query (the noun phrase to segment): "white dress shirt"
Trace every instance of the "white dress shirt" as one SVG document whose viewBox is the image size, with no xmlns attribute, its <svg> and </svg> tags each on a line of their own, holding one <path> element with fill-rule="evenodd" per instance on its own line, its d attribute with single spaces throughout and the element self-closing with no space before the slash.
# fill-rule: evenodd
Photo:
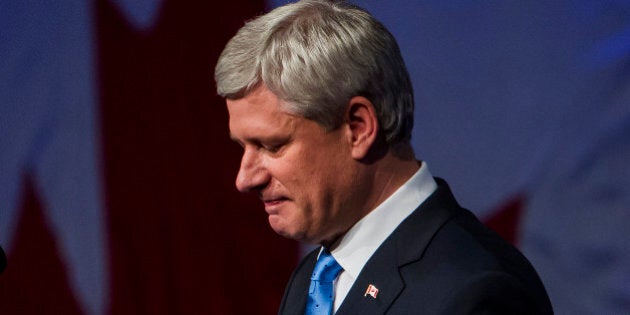
<svg viewBox="0 0 630 315">
<path fill-rule="evenodd" d="M 420 169 L 406 182 L 382 203 L 355 224 L 343 237 L 338 245 L 330 252 L 336 261 L 342 266 L 343 270 L 335 281 L 334 313 L 336 312 L 366 263 L 376 250 L 404 219 L 408 216 L 437 189 L 437 185 L 432 176 L 425 162 L 422 162 Z"/>
</svg>

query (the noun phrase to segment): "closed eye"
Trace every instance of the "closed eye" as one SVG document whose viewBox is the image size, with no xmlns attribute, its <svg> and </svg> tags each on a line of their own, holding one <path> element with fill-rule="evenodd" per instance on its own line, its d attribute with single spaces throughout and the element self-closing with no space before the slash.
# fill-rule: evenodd
<svg viewBox="0 0 630 315">
<path fill-rule="evenodd" d="M 272 153 L 276 153 L 280 150 L 281 146 L 275 145 L 264 145 L 261 147 L 267 151 Z"/>
<path fill-rule="evenodd" d="M 268 141 L 264 141 L 260 143 L 260 146 L 266 151 L 273 154 L 275 153 L 279 153 L 290 141 L 291 140 L 285 138 L 283 139 Z"/>
<path fill-rule="evenodd" d="M 290 141 L 290 137 L 278 139 L 261 139 L 255 138 L 247 139 L 243 141 L 235 137 L 231 137 L 232 140 L 237 143 L 243 148 L 250 145 L 257 150 L 263 150 L 270 153 L 274 154 L 280 152 Z"/>
</svg>

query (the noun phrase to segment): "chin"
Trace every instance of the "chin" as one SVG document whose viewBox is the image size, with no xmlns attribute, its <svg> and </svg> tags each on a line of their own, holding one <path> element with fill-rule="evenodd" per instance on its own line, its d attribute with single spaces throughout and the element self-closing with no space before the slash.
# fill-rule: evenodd
<svg viewBox="0 0 630 315">
<path fill-rule="evenodd" d="M 292 229 L 285 224 L 282 220 L 278 218 L 274 218 L 270 217 L 269 220 L 270 227 L 274 230 L 274 232 L 281 236 L 289 239 L 293 239 L 299 241 L 304 237 L 304 233 L 301 233 Z"/>
<path fill-rule="evenodd" d="M 309 240 L 305 235 L 303 232 L 294 232 L 285 230 L 275 229 L 274 230 L 275 232 L 280 235 L 286 238 L 294 240 L 300 242 L 304 243 L 315 244 L 315 242 L 309 241 Z"/>
<path fill-rule="evenodd" d="M 297 241 L 301 243 L 312 244 L 319 244 L 319 242 L 318 241 L 308 237 L 304 231 L 297 231 L 289 229 L 277 229 L 272 227 L 276 233 L 283 237 Z"/>
</svg>

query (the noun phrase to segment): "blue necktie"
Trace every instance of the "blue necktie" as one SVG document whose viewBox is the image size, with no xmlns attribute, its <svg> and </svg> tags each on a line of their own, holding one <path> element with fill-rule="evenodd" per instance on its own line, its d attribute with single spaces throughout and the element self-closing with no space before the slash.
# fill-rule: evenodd
<svg viewBox="0 0 630 315">
<path fill-rule="evenodd" d="M 320 254 L 319 258 L 315 266 L 311 280 L 308 299 L 305 314 L 308 315 L 328 315 L 332 314 L 334 296 L 333 287 L 333 282 L 342 269 L 342 267 L 337 263 L 328 250 L 324 249 Z"/>
</svg>

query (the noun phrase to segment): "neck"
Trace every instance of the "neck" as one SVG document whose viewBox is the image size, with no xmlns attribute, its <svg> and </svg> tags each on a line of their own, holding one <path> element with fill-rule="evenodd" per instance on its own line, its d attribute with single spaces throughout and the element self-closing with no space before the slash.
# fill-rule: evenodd
<svg viewBox="0 0 630 315">
<path fill-rule="evenodd" d="M 374 176 L 374 183 L 372 191 L 372 195 L 376 197 L 372 201 L 371 211 L 388 198 L 397 190 L 418 171 L 421 162 L 419 162 L 414 158 L 410 159 L 406 158 L 401 158 L 396 155 L 387 154 L 375 171 Z"/>
<path fill-rule="evenodd" d="M 377 161 L 369 164 L 363 164 L 364 170 L 358 184 L 363 187 L 357 190 L 361 192 L 362 205 L 359 211 L 355 212 L 351 219 L 348 221 L 353 223 L 347 227 L 346 231 L 350 229 L 353 225 L 376 208 L 388 198 L 416 173 L 420 167 L 420 162 L 413 157 L 413 151 L 410 155 L 414 158 L 402 158 L 389 152 Z M 334 249 L 345 233 L 345 231 L 331 239 L 323 241 L 322 244 L 327 248 Z"/>
</svg>

